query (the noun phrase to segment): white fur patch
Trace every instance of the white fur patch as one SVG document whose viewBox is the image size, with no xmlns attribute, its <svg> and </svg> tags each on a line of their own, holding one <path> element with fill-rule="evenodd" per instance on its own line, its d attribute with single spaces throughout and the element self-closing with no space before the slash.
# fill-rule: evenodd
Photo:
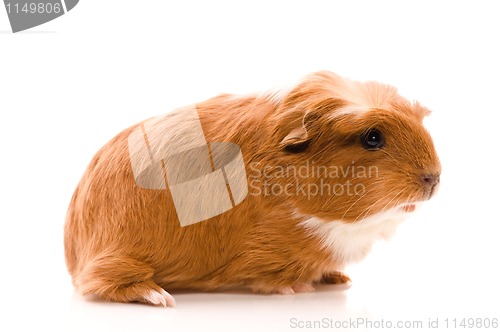
<svg viewBox="0 0 500 332">
<path fill-rule="evenodd" d="M 342 107 L 329 114 L 329 118 L 333 120 L 342 116 L 350 114 L 351 115 L 362 115 L 372 110 L 372 108 L 365 106 L 361 106 L 352 105 L 348 106 Z"/>
<path fill-rule="evenodd" d="M 258 96 L 258 97 L 262 97 L 266 99 L 270 102 L 275 105 L 279 104 L 288 94 L 292 92 L 292 90 L 301 82 L 295 82 L 294 84 L 284 85 L 280 87 L 276 87 L 259 95 Z"/>
<path fill-rule="evenodd" d="M 361 115 L 370 110 L 375 108 L 382 109 L 390 109 L 392 106 L 391 102 L 398 96 L 396 88 L 388 85 L 372 82 L 365 82 L 357 81 L 342 77 L 330 72 L 325 72 L 330 78 L 320 78 L 324 83 L 322 87 L 330 92 L 330 96 L 336 98 L 346 101 L 348 105 L 339 111 L 335 111 L 332 117 L 348 114 Z M 273 89 L 261 95 L 274 104 L 278 104 L 294 89 L 304 82 L 316 82 L 318 73 L 314 73 L 304 77 L 292 84 L 287 84 L 280 88 Z"/>
<path fill-rule="evenodd" d="M 388 210 L 371 216 L 353 223 L 347 223 L 340 221 L 325 221 L 315 217 L 312 217 L 300 223 L 306 228 L 319 238 L 323 246 L 331 252 L 333 261 L 338 264 L 340 268 L 347 264 L 359 261 L 364 258 L 371 248 L 375 240 L 380 239 L 388 239 L 393 235 L 397 227 L 409 214 L 405 209 L 406 204 L 404 204 Z"/>
</svg>

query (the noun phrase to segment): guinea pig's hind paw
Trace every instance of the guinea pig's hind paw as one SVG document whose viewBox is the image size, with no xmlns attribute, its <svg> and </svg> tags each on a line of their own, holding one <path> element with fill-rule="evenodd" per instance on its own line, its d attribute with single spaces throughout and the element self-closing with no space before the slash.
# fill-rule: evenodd
<svg viewBox="0 0 500 332">
<path fill-rule="evenodd" d="M 315 289 L 313 285 L 306 283 L 297 283 L 292 286 L 293 291 L 297 293 L 313 292 Z"/>
<path fill-rule="evenodd" d="M 144 296 L 144 300 L 148 303 L 157 306 L 167 307 L 168 306 L 173 307 L 177 306 L 174 298 L 167 292 L 163 289 L 158 290 L 160 291 L 154 290 L 149 290 Z"/>
<path fill-rule="evenodd" d="M 295 293 L 295 292 L 292 287 L 279 287 L 271 291 L 271 293 L 283 295 L 291 295 Z"/>
<path fill-rule="evenodd" d="M 307 292 L 311 292 L 316 290 L 311 284 L 303 283 L 298 283 L 289 287 L 285 286 L 280 286 L 282 287 L 277 286 L 271 287 L 259 286 L 257 287 L 253 285 L 252 290 L 257 293 L 266 294 L 292 295 L 296 293 Z"/>
</svg>

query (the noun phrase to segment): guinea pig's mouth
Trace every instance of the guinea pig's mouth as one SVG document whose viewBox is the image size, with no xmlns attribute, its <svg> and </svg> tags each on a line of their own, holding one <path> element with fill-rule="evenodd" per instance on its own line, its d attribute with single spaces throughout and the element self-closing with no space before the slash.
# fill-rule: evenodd
<svg viewBox="0 0 500 332">
<path fill-rule="evenodd" d="M 414 212 L 416 209 L 416 204 L 406 204 L 401 207 L 401 208 L 404 212 L 409 213 Z"/>
</svg>

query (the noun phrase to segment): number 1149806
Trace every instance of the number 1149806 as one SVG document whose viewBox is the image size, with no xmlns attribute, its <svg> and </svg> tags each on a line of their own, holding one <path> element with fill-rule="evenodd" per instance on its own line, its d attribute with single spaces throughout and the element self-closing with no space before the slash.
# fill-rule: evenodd
<svg viewBox="0 0 500 332">
<path fill-rule="evenodd" d="M 60 13 L 63 9 L 60 3 L 38 3 L 32 2 L 34 3 L 25 3 L 20 5 L 19 3 L 7 3 L 6 6 L 8 14 L 17 14 L 21 13 L 28 14 L 50 14 L 54 13 L 56 14 Z"/>
</svg>

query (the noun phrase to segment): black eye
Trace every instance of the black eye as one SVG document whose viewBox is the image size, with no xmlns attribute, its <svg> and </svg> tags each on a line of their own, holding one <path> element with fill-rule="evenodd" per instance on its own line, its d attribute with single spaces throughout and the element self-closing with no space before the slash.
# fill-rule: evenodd
<svg viewBox="0 0 500 332">
<path fill-rule="evenodd" d="M 376 129 L 370 129 L 361 136 L 361 143 L 363 147 L 367 150 L 377 150 L 383 148 L 384 144 L 385 144 L 382 133 Z"/>
</svg>

